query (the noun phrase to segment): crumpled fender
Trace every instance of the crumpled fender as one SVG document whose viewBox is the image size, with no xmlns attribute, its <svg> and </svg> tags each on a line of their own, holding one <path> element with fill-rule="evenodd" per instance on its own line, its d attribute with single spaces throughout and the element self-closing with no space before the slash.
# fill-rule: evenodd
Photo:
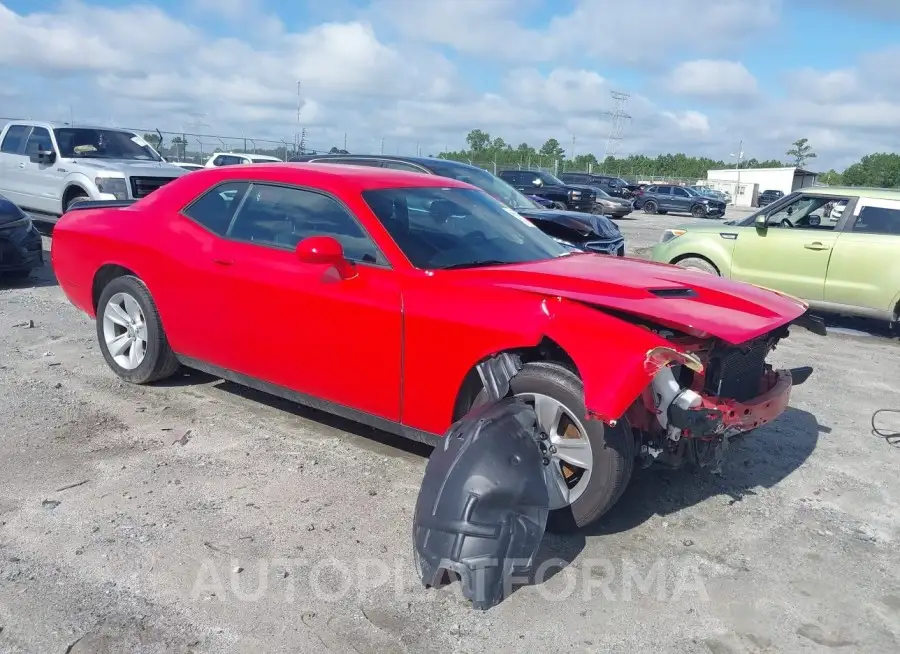
<svg viewBox="0 0 900 654">
<path fill-rule="evenodd" d="M 672 343 L 649 330 L 580 303 L 560 298 L 548 299 L 545 304 L 550 318 L 545 333 L 571 356 L 583 381 L 586 405 L 588 413 L 608 423 L 618 420 L 649 383 L 660 367 L 670 360 L 679 360 L 679 352 L 694 368 L 700 363 L 688 354 L 684 354 Z"/>
</svg>

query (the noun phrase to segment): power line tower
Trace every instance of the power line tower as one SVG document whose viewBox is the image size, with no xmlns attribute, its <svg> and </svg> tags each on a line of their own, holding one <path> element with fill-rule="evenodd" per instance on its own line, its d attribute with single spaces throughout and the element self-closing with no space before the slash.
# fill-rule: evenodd
<svg viewBox="0 0 900 654">
<path fill-rule="evenodd" d="M 606 150 L 604 156 L 604 163 L 607 157 L 615 156 L 624 137 L 625 126 L 630 122 L 631 117 L 626 111 L 627 102 L 630 96 L 629 92 L 611 91 L 610 94 L 613 100 L 613 110 L 609 112 L 603 112 L 612 119 L 611 127 L 606 146 Z"/>
</svg>

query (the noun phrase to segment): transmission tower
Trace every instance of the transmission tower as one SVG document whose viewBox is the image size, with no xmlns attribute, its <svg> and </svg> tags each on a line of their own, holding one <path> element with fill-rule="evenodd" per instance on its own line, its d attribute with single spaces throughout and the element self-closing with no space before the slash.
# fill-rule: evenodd
<svg viewBox="0 0 900 654">
<path fill-rule="evenodd" d="M 631 117 L 626 111 L 626 107 L 630 94 L 618 91 L 611 91 L 610 94 L 613 100 L 613 111 L 603 112 L 611 118 L 612 123 L 606 146 L 606 150 L 604 156 L 604 162 L 608 156 L 615 156 L 624 137 L 625 126 L 630 122 Z"/>
</svg>

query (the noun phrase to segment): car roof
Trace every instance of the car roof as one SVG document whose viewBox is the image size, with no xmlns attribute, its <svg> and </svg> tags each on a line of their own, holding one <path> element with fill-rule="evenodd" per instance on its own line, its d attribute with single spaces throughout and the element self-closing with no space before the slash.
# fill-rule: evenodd
<svg viewBox="0 0 900 654">
<path fill-rule="evenodd" d="M 252 181 L 292 184 L 300 183 L 313 185 L 320 184 L 324 187 L 339 185 L 349 186 L 359 191 L 382 189 L 415 187 L 432 188 L 477 188 L 472 185 L 449 178 L 433 175 L 367 166 L 344 165 L 338 166 L 324 166 L 313 163 L 287 162 L 289 163 L 266 163 L 249 166 L 230 166 L 215 168 L 206 168 L 191 174 L 197 182 L 209 176 L 215 182 L 233 179 L 246 179 Z M 303 180 L 298 179 L 299 173 L 303 173 Z"/>
<path fill-rule="evenodd" d="M 438 162 L 442 165 L 449 165 L 461 168 L 483 171 L 485 169 L 469 164 L 453 160 L 436 157 L 429 157 L 394 155 L 362 154 L 336 154 L 326 153 L 324 154 L 312 154 L 300 155 L 292 159 L 292 162 L 302 162 L 323 161 L 331 159 L 337 159 L 344 160 L 351 159 L 380 160 L 413 163 L 429 169 Z"/>
<path fill-rule="evenodd" d="M 864 187 L 805 187 L 797 190 L 799 192 L 814 193 L 824 195 L 838 195 L 842 196 L 846 195 L 859 196 L 875 199 L 900 200 L 900 190 L 895 189 Z"/>
</svg>

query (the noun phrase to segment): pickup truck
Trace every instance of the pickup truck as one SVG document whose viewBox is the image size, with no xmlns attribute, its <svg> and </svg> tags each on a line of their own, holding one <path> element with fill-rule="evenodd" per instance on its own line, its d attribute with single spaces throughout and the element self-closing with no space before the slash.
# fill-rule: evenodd
<svg viewBox="0 0 900 654">
<path fill-rule="evenodd" d="M 136 200 L 144 197 L 168 182 L 189 172 L 165 161 L 154 148 L 137 134 L 117 128 L 78 126 L 28 121 L 11 121 L 0 132 L 0 193 L 26 212 L 36 221 L 52 224 L 76 202 L 86 200 Z"/>
<path fill-rule="evenodd" d="M 567 184 L 549 173 L 540 171 L 503 170 L 497 175 L 516 189 L 528 195 L 536 195 L 552 201 L 552 208 L 587 213 L 593 213 L 595 209 L 596 194 L 590 187 Z"/>
</svg>

